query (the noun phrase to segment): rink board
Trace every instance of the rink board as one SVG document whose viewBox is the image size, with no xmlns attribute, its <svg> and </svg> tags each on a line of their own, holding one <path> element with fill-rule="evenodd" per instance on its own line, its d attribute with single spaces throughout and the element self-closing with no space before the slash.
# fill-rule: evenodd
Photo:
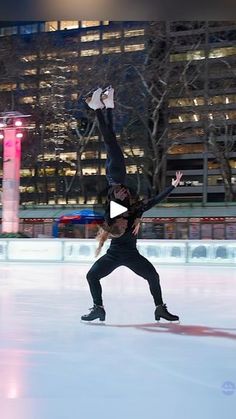
<svg viewBox="0 0 236 419">
<path fill-rule="evenodd" d="M 154 264 L 187 264 L 208 265 L 215 264 L 231 266 L 236 264 L 236 241 L 232 240 L 222 241 L 212 240 L 138 240 L 138 248 L 139 252 Z M 97 241 L 93 239 L 2 239 L 0 242 L 0 261 L 4 262 L 8 261 L 17 262 L 41 262 L 58 262 L 91 263 L 95 261 L 95 251 L 97 247 Z M 104 246 L 101 256 L 107 251 L 109 244 L 109 240 Z"/>
</svg>

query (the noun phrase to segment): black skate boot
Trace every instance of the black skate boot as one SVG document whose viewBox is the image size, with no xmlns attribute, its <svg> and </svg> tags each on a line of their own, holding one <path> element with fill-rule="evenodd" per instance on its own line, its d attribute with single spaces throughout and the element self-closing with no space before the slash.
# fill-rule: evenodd
<svg viewBox="0 0 236 419">
<path fill-rule="evenodd" d="M 81 320 L 86 321 L 92 321 L 96 319 L 98 319 L 101 321 L 105 321 L 106 312 L 102 306 L 94 305 L 93 307 L 89 309 L 90 311 L 90 313 L 86 315 L 81 316 Z"/>
<path fill-rule="evenodd" d="M 158 305 L 155 310 L 155 320 L 159 321 L 160 319 L 161 318 L 162 318 L 168 321 L 179 321 L 179 317 L 168 312 L 166 304 L 161 304 L 163 305 Z"/>
</svg>

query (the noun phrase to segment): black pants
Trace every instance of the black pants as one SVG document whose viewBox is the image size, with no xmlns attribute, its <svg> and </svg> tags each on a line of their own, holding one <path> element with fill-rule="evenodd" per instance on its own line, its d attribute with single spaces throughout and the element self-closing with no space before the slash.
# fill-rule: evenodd
<svg viewBox="0 0 236 419">
<path fill-rule="evenodd" d="M 159 278 L 159 276 L 154 267 L 150 262 L 137 251 L 130 252 L 130 254 L 126 253 L 122 255 L 113 254 L 109 252 L 103 256 L 98 260 L 96 261 L 87 274 L 87 278 L 89 285 L 94 304 L 99 305 L 103 305 L 102 296 L 102 290 L 100 282 L 100 279 L 108 275 L 115 269 L 120 266 L 126 266 L 138 275 L 142 277 L 147 280 L 149 285 L 150 291 L 153 297 L 155 305 L 163 304 L 162 295 Z"/>
<path fill-rule="evenodd" d="M 125 160 L 121 148 L 117 142 L 115 133 L 113 127 L 112 109 L 107 109 L 107 123 L 104 117 L 103 113 L 101 109 L 97 109 L 96 112 L 99 124 L 99 128 L 103 137 L 107 153 L 106 170 L 106 175 L 109 185 L 116 184 L 124 184 L 126 175 Z"/>
</svg>

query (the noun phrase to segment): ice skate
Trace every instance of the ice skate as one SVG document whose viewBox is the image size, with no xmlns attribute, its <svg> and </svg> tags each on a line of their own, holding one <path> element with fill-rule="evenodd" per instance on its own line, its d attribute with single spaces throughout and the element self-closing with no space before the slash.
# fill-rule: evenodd
<svg viewBox="0 0 236 419">
<path fill-rule="evenodd" d="M 94 305 L 93 307 L 89 309 L 91 313 L 81 316 L 81 320 L 86 321 L 92 321 L 98 319 L 101 321 L 105 321 L 106 313 L 103 307 L 102 306 Z"/>
<path fill-rule="evenodd" d="M 158 305 L 155 310 L 155 320 L 158 321 L 162 318 L 168 321 L 179 321 L 179 317 L 168 312 L 166 304 L 161 304 L 163 305 Z"/>
<path fill-rule="evenodd" d="M 110 85 L 109 87 L 105 89 L 105 90 L 102 94 L 102 100 L 106 108 L 109 108 L 114 109 L 114 89 Z"/>
<path fill-rule="evenodd" d="M 93 93 L 91 98 L 90 96 L 85 99 L 86 102 L 89 107 L 94 110 L 101 109 L 105 108 L 104 107 L 104 104 L 102 103 L 101 98 L 102 89 L 101 88 L 97 88 Z"/>
</svg>

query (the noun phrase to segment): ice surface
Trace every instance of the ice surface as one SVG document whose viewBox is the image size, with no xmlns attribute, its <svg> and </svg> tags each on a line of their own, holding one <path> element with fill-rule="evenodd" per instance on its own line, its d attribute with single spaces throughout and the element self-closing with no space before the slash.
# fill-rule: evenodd
<svg viewBox="0 0 236 419">
<path fill-rule="evenodd" d="M 236 419 L 236 273 L 234 268 L 183 266 L 168 267 L 162 266 L 157 269 L 160 274 L 164 299 L 170 311 L 181 316 L 181 324 L 154 323 L 154 307 L 146 281 L 140 278 L 123 266 L 102 280 L 104 300 L 107 316 L 106 325 L 86 324 L 80 322 L 81 314 L 87 313 L 92 304 L 85 276 L 90 265 L 62 264 L 1 264 L 0 272 L 0 410 L 2 419 L 116 419 L 120 418 L 135 419 L 179 419 L 222 419 Z"/>
</svg>

